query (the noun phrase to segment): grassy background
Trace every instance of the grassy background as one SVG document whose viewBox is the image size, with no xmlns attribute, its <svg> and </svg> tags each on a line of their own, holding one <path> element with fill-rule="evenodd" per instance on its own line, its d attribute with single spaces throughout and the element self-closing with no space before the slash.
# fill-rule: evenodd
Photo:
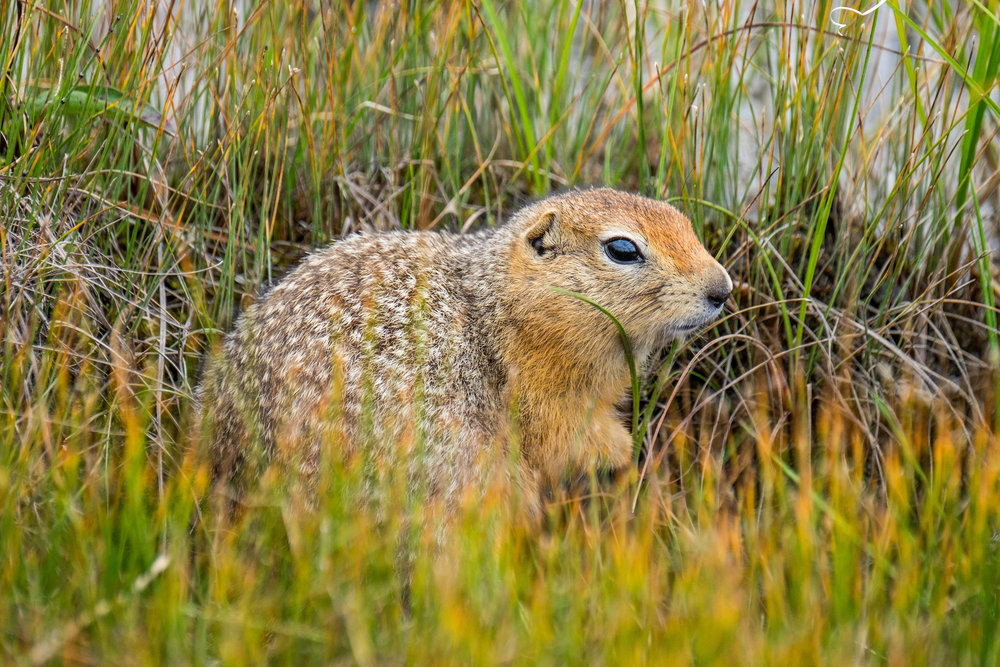
<svg viewBox="0 0 1000 667">
<path fill-rule="evenodd" d="M 996 271 L 988 253 L 998 245 L 1000 9 L 996 1 L 889 3 L 864 18 L 836 9 L 835 3 L 502 3 L 495 0 L 341 5 L 107 2 L 43 3 L 15 0 L 0 7 L 0 267 L 0 654 L 16 662 L 291 662 L 642 662 L 996 664 L 1000 658 L 1000 454 L 998 450 Z M 397 489 L 386 490 L 402 508 L 385 520 L 351 502 L 355 474 L 332 463 L 315 513 L 266 488 L 238 526 L 224 526 L 211 506 L 197 507 L 208 480 L 187 453 L 186 422 L 201 355 L 253 293 L 315 245 L 355 229 L 471 228 L 492 224 L 521 202 L 567 186 L 607 184 L 669 199 L 688 214 L 705 243 L 730 268 L 737 286 L 722 323 L 669 351 L 646 380 L 641 425 L 649 451 L 629 488 L 558 506 L 545 536 L 524 535 L 487 498 L 443 546 L 434 546 L 433 523 Z M 401 539 L 414 550 L 411 616 L 403 614 L 396 553 Z"/>
</svg>

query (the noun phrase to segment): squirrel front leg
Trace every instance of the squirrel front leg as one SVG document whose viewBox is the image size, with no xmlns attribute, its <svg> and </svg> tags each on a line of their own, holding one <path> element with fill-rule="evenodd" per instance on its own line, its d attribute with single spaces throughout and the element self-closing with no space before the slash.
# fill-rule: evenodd
<svg viewBox="0 0 1000 667">
<path fill-rule="evenodd" d="M 586 433 L 586 447 L 589 451 L 589 463 L 599 469 L 614 471 L 627 467 L 631 464 L 633 455 L 633 440 L 631 435 L 622 423 L 621 419 L 613 405 L 605 405 L 596 407 Z"/>
<path fill-rule="evenodd" d="M 592 470 L 616 471 L 629 466 L 632 460 L 633 448 L 632 438 L 611 402 L 598 402 L 590 410 L 573 412 L 565 408 L 554 412 L 564 417 L 562 424 L 550 419 L 543 422 L 549 427 L 543 431 L 526 433 L 532 446 L 529 457 L 532 464 L 552 483 L 556 483 L 568 473 L 577 474 Z"/>
</svg>

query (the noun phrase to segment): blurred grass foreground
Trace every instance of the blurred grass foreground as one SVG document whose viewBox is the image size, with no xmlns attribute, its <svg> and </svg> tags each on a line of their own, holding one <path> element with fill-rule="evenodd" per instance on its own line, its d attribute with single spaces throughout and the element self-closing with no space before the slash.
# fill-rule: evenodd
<svg viewBox="0 0 1000 667">
<path fill-rule="evenodd" d="M 1000 660 L 1000 412 L 996 250 L 1000 241 L 1000 23 L 997 0 L 837 5 L 831 2 L 371 2 L 8 2 L 0 5 L 0 652 L 12 664 L 277 663 L 778 664 L 997 664 Z M 600 183 L 672 200 L 733 275 L 737 288 L 719 325 L 668 350 L 643 384 L 642 423 L 646 453 L 628 489 L 593 491 L 555 504 L 543 534 L 526 534 L 485 498 L 439 543 L 416 502 L 389 513 L 354 502 L 355 473 L 332 462 L 312 512 L 264 488 L 234 525 L 203 501 L 208 475 L 191 456 L 190 409 L 201 357 L 253 295 L 312 247 L 356 230 L 473 229 L 496 223 L 520 203 L 561 189 Z M 400 575 L 400 551 L 412 554 L 406 575 Z"/>
</svg>

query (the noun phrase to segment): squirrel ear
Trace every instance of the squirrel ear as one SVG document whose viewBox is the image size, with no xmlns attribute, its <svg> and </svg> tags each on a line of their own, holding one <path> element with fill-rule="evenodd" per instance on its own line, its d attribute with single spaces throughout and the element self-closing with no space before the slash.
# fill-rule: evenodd
<svg viewBox="0 0 1000 667">
<path fill-rule="evenodd" d="M 539 256 L 545 256 L 554 252 L 556 248 L 558 239 L 558 213 L 554 210 L 550 210 L 541 215 L 529 228 L 525 235 L 527 242 Z"/>
</svg>

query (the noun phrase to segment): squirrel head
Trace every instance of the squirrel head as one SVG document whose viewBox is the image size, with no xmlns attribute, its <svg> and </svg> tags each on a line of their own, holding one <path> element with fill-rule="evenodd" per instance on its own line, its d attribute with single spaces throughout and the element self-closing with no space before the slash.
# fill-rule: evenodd
<svg viewBox="0 0 1000 667">
<path fill-rule="evenodd" d="M 689 220 L 670 204 L 610 189 L 596 189 L 573 192 L 545 199 L 520 211 L 510 222 L 510 274 L 505 278 L 513 284 L 518 300 L 515 317 L 527 330 L 538 327 L 540 338 L 559 341 L 561 331 L 566 333 L 568 346 L 614 344 L 618 333 L 609 319 L 588 303 L 548 288 L 555 287 L 583 294 L 610 311 L 624 327 L 640 360 L 672 338 L 694 331 L 718 316 L 733 288 L 730 276 L 697 239 Z M 590 340 L 580 340 L 580 324 L 589 324 Z"/>
</svg>

